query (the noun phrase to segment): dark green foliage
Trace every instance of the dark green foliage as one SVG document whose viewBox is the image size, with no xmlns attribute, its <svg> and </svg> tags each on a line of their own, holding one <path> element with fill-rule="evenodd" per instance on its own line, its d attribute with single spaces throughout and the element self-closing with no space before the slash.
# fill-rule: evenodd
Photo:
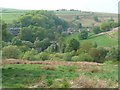
<svg viewBox="0 0 120 90">
<path fill-rule="evenodd" d="M 34 43 L 34 47 L 37 49 L 38 48 L 42 50 L 40 51 L 42 51 L 48 48 L 50 45 L 51 44 L 48 38 L 45 39 L 41 41 L 37 38 L 36 39 Z"/>
<path fill-rule="evenodd" d="M 33 33 L 30 27 L 26 27 L 22 28 L 22 30 L 20 32 L 19 37 L 21 40 L 33 42 Z"/>
<path fill-rule="evenodd" d="M 6 23 L 2 21 L 2 25 L 1 23 L 2 27 L 2 40 L 6 42 L 7 42 L 11 41 L 12 37 L 13 37 L 9 30 L 8 31 L 7 24 Z"/>
<path fill-rule="evenodd" d="M 78 39 L 84 40 L 82 39 L 87 39 L 88 37 L 88 32 L 86 30 L 82 30 L 84 31 L 81 31 L 78 37 L 80 38 Z"/>
<path fill-rule="evenodd" d="M 75 50 L 76 51 L 78 49 L 80 45 L 79 41 L 78 41 L 75 39 L 71 39 L 68 44 L 68 47 L 70 51 Z"/>
<path fill-rule="evenodd" d="M 19 46 L 22 45 L 22 39 L 21 41 L 18 37 L 14 37 L 12 40 L 12 44 L 15 45 Z"/>
<path fill-rule="evenodd" d="M 54 45 L 52 44 L 47 48 L 47 52 L 51 52 L 49 53 L 54 52 L 55 52 L 54 47 Z"/>
<path fill-rule="evenodd" d="M 39 38 L 37 39 L 42 40 L 45 38 L 45 34 L 46 30 L 40 27 L 33 27 L 34 34 L 35 38 Z"/>
<path fill-rule="evenodd" d="M 68 27 L 68 25 L 65 21 L 60 19 L 56 16 L 55 16 L 53 12 L 44 11 L 40 10 L 42 11 L 32 11 L 21 17 L 20 21 L 23 27 L 28 27 L 29 25 L 38 26 L 42 27 L 47 29 L 52 27 L 55 26 L 62 25 L 64 29 L 67 27 Z"/>
<path fill-rule="evenodd" d="M 50 45 L 50 40 L 47 38 L 46 38 L 41 41 L 40 42 L 40 46 L 42 49 L 43 50 L 47 49 L 51 44 Z"/>
<path fill-rule="evenodd" d="M 93 29 L 93 32 L 96 34 L 100 33 L 101 31 L 99 26 L 95 26 Z"/>
</svg>

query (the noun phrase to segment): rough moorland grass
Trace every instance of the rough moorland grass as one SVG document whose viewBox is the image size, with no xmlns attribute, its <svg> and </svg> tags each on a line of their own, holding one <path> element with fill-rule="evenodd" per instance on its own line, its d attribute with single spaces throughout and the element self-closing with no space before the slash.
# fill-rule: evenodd
<svg viewBox="0 0 120 90">
<path fill-rule="evenodd" d="M 70 80 L 74 80 L 75 78 L 79 78 L 79 76 L 86 76 L 84 77 L 88 79 L 85 79 L 85 80 L 89 79 L 89 83 L 93 82 L 96 83 L 99 81 L 91 81 L 94 80 L 101 80 L 101 82 L 96 86 L 95 87 L 100 87 L 98 86 L 103 84 L 100 83 L 105 82 L 108 82 L 109 80 L 109 83 L 102 86 L 103 87 L 109 87 L 111 84 L 111 87 L 116 87 L 118 82 L 118 66 L 117 64 L 109 63 L 104 63 L 104 64 L 99 66 L 89 65 L 91 66 L 87 65 L 71 66 L 64 66 L 48 65 L 30 64 L 19 64 L 3 65 L 2 71 L 3 70 L 2 76 L 3 80 L 3 87 L 13 88 L 28 87 L 34 86 L 38 83 L 41 83 L 42 81 L 42 84 L 39 84 L 38 87 L 40 87 L 44 86 L 45 83 L 46 87 L 70 87 L 69 84 Z M 86 85 L 85 82 L 81 82 L 79 82 L 83 84 L 81 85 Z M 93 84 L 92 86 L 93 88 L 95 86 Z M 81 79 L 84 81 L 84 79 L 84 78 Z M 89 85 L 91 86 L 91 84 Z M 60 83 L 60 86 L 59 85 Z"/>
<path fill-rule="evenodd" d="M 16 65 L 7 65 L 3 66 L 3 87 L 10 87 L 15 88 L 24 87 L 28 87 L 35 84 L 40 81 L 42 77 L 46 77 L 44 78 L 44 82 L 54 81 L 56 79 L 63 78 L 72 79 L 78 76 L 78 73 L 74 71 L 75 67 L 73 66 L 59 66 L 54 69 L 48 68 L 46 68 L 46 65 L 37 65 L 39 64 L 31 65 L 26 65 L 18 64 L 20 65 L 14 64 Z M 44 66 L 44 70 L 43 68 Z"/>
<path fill-rule="evenodd" d="M 100 87 L 103 88 L 110 88 L 110 87 L 114 88 L 118 88 L 118 64 L 114 64 L 113 62 L 106 62 L 101 66 L 99 67 L 97 66 L 85 68 L 88 70 L 83 71 L 85 70 L 80 71 L 81 76 L 80 77 L 81 79 L 79 80 L 83 80 L 81 81 L 75 81 L 73 82 L 78 82 L 83 85 L 83 88 L 87 88 L 85 87 L 92 88 L 90 87 L 97 88 L 95 87 L 100 88 Z M 84 81 L 88 83 L 87 84 L 83 83 L 82 81 Z M 85 77 L 82 77 L 83 76 Z"/>
<path fill-rule="evenodd" d="M 66 36 L 66 41 L 68 41 L 73 38 L 74 38 L 80 41 L 81 44 L 85 42 L 89 42 L 94 44 L 96 42 L 99 48 L 100 47 L 106 47 L 117 46 L 118 45 L 118 41 L 116 40 L 113 39 L 115 38 L 111 38 L 106 35 L 102 35 L 94 37 L 94 35 L 93 35 L 87 39 L 85 40 L 79 40 L 78 36 L 79 34 L 80 33 L 76 33 L 72 35 L 71 35 L 67 37 Z"/>
</svg>

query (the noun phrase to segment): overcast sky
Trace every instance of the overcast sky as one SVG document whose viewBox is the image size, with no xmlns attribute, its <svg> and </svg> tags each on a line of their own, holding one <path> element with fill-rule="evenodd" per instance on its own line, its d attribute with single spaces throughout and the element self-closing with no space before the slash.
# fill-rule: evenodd
<svg viewBox="0 0 120 90">
<path fill-rule="evenodd" d="M 44 10 L 49 10 L 64 9 L 75 9 L 85 11 L 101 12 L 105 12 L 116 13 L 118 12 L 118 4 L 119 0 L 0 0 L 0 7 L 9 8 L 22 9 L 39 10 L 43 9 Z"/>
</svg>

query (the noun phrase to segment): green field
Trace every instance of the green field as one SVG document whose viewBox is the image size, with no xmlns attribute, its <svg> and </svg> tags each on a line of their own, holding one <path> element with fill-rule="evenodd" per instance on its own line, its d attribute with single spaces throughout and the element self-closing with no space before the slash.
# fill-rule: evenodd
<svg viewBox="0 0 120 90">
<path fill-rule="evenodd" d="M 52 82 L 56 79 L 63 78 L 72 79 L 78 76 L 78 73 L 73 70 L 77 67 L 73 66 L 67 66 L 69 67 L 64 66 L 54 67 L 51 66 L 53 69 L 53 70 L 48 68 L 48 69 L 47 71 L 47 67 L 50 67 L 46 65 L 38 65 L 40 64 L 34 65 L 19 65 L 15 64 L 17 65 L 7 65 L 3 66 L 3 87 L 28 87 L 33 85 L 40 81 L 43 76 L 45 78 L 43 78 L 45 82 L 47 82 L 48 85 L 50 81 L 51 82 Z M 71 72 L 70 70 L 71 68 Z M 55 71 L 54 69 L 55 68 Z"/>
<path fill-rule="evenodd" d="M 24 15 L 24 13 L 1 13 L 0 16 L 2 16 L 2 20 L 6 22 L 7 23 L 11 23 L 15 20 L 20 19 L 18 18 L 22 15 Z"/>
<path fill-rule="evenodd" d="M 118 40 L 115 38 L 111 38 L 107 35 L 103 34 L 105 35 L 95 36 L 94 34 L 90 36 L 89 37 L 88 39 L 84 40 L 79 40 L 79 39 L 78 34 L 79 36 L 79 33 L 75 33 L 71 35 L 67 37 L 66 36 L 66 41 L 68 41 L 73 38 L 78 40 L 80 41 L 81 44 L 85 42 L 89 42 L 94 44 L 96 42 L 99 48 L 100 47 L 108 47 L 117 46 L 118 44 Z M 115 31 L 114 36 L 116 36 L 117 38 L 118 33 L 116 32 Z"/>
<path fill-rule="evenodd" d="M 106 62 L 108 63 L 105 63 L 101 66 L 88 65 L 88 67 L 84 66 L 85 65 L 71 66 L 56 66 L 58 65 L 51 66 L 47 65 L 33 64 L 32 65 L 26 64 L 19 64 L 7 65 L 3 65 L 3 69 L 2 67 L 3 73 L 2 72 L 3 79 L 2 77 L 3 88 L 9 87 L 10 88 L 20 88 L 25 87 L 27 88 L 35 85 L 41 81 L 43 81 L 47 88 L 48 87 L 55 87 L 55 88 L 59 87 L 63 87 L 63 88 L 67 87 L 71 87 L 70 81 L 73 80 L 73 81 L 77 78 L 84 76 L 84 75 L 91 80 L 92 80 L 90 86 L 89 85 L 87 86 L 91 87 L 91 85 L 95 87 L 97 85 L 102 85 L 102 82 L 99 82 L 100 81 L 99 80 L 106 81 L 105 86 L 100 86 L 103 87 L 117 87 L 118 77 L 118 69 L 117 64 L 114 64 L 110 62 Z M 95 85 L 93 84 L 94 80 L 93 79 L 97 80 L 99 81 L 95 83 L 97 84 Z M 56 80 L 59 79 L 64 81 L 61 82 L 57 82 Z M 85 83 L 86 82 L 82 81 L 80 85 L 85 84 Z M 86 79 L 86 78 L 82 78 L 82 80 L 87 80 Z M 39 85 L 39 87 L 44 87 L 41 85 Z"/>
</svg>

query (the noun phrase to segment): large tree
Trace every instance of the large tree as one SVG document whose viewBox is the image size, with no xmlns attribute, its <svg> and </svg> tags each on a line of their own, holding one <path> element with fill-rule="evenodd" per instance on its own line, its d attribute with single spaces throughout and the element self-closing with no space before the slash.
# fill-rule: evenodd
<svg viewBox="0 0 120 90">
<path fill-rule="evenodd" d="M 71 39 L 68 44 L 68 46 L 71 51 L 74 50 L 76 51 L 79 47 L 80 45 L 79 41 L 78 41 L 75 39 Z"/>
</svg>

